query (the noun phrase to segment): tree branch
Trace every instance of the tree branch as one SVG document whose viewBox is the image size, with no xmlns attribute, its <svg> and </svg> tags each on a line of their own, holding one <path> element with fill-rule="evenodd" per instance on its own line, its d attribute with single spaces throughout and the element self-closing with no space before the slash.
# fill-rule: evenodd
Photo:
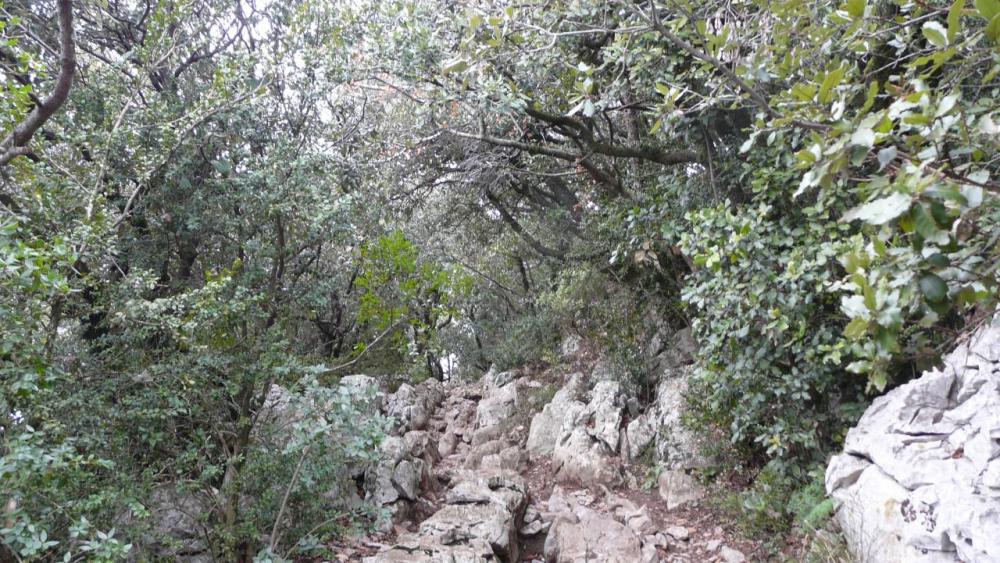
<svg viewBox="0 0 1000 563">
<path fill-rule="evenodd" d="M 565 260 L 565 251 L 553 249 L 545 246 L 524 229 L 522 225 L 516 220 L 493 193 L 488 188 L 485 192 L 486 199 L 495 207 L 500 215 L 502 220 L 506 223 L 532 247 L 535 251 L 544 256 L 557 259 L 561 261 Z"/>
<path fill-rule="evenodd" d="M 60 35 L 60 72 L 54 89 L 47 98 L 36 105 L 23 122 L 17 125 L 13 130 L 0 144 L 0 166 L 6 165 L 16 157 L 28 154 L 27 144 L 38 129 L 61 107 L 68 97 L 76 70 L 75 44 L 73 36 L 72 0 L 57 0 Z"/>
</svg>

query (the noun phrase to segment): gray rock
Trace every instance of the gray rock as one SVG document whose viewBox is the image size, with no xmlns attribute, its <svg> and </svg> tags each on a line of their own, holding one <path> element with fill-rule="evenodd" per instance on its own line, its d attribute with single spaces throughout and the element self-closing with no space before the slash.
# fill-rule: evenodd
<svg viewBox="0 0 1000 563">
<path fill-rule="evenodd" d="M 622 379 L 619 371 L 610 360 L 601 357 L 594 365 L 591 371 L 591 375 L 590 379 L 595 382 L 602 381 L 619 381 Z"/>
<path fill-rule="evenodd" d="M 623 478 L 620 467 L 616 464 L 614 459 L 610 457 L 605 445 L 601 442 L 594 439 L 588 432 L 586 426 L 576 426 L 557 444 L 552 457 L 557 469 L 555 475 L 556 479 L 560 481 L 578 481 L 585 484 L 602 484 L 612 486 L 620 484 Z"/>
<path fill-rule="evenodd" d="M 609 516 L 579 504 L 557 486 L 554 490 L 548 502 L 549 511 L 554 514 L 551 526 L 544 545 L 545 561 L 552 563 L 574 563 L 580 561 L 595 561 L 625 563 L 640 561 L 642 556 L 639 538 L 631 529 Z"/>
<path fill-rule="evenodd" d="M 624 401 L 620 384 L 615 381 L 599 381 L 591 392 L 591 399 L 588 405 L 589 416 L 592 423 L 588 430 L 589 435 L 604 445 L 608 453 L 612 454 L 619 451 L 620 432 L 623 413 Z"/>
<path fill-rule="evenodd" d="M 581 351 L 583 340 L 579 335 L 571 334 L 566 336 L 562 342 L 560 348 L 560 355 L 565 360 L 572 360 Z"/>
<path fill-rule="evenodd" d="M 516 474 L 502 473 L 474 473 L 465 476 L 446 496 L 446 504 L 421 524 L 418 531 L 400 536 L 395 545 L 386 548 L 366 561 L 377 562 L 402 561 L 421 561 L 436 562 L 453 561 L 470 562 L 502 560 L 510 562 L 518 560 L 517 532 L 520 528 L 527 499 L 527 488 L 522 478 Z"/>
<path fill-rule="evenodd" d="M 570 405 L 577 405 L 578 410 L 584 406 L 580 401 L 586 390 L 585 376 L 580 373 L 572 374 L 567 383 L 557 391 L 552 400 L 544 406 L 542 411 L 533 417 L 530 425 L 527 442 L 527 450 L 532 458 L 551 455 L 560 436 Z"/>
<path fill-rule="evenodd" d="M 481 380 L 484 390 L 490 390 L 499 388 L 504 386 L 516 379 L 518 375 L 516 371 L 510 370 L 502 372 L 497 372 L 494 365 L 483 376 Z"/>
<path fill-rule="evenodd" d="M 512 420 L 517 410 L 519 402 L 519 396 L 516 382 L 511 382 L 488 393 L 479 403 L 476 409 L 475 427 L 477 432 L 486 428 L 505 428 Z"/>
<path fill-rule="evenodd" d="M 596 384 L 587 403 L 582 402 L 585 388 L 585 380 L 582 375 L 575 373 L 544 409 L 533 418 L 527 441 L 527 449 L 532 457 L 550 454 L 557 468 L 555 477 L 560 480 L 578 480 L 587 484 L 601 483 L 608 485 L 616 485 L 622 482 L 622 471 L 615 458 L 620 449 L 624 403 L 620 383 L 612 381 L 601 381 Z"/>
<path fill-rule="evenodd" d="M 628 460 L 634 460 L 639 458 L 653 442 L 657 433 L 652 421 L 652 415 L 648 414 L 643 414 L 631 421 L 627 426 L 624 439 L 624 451 Z"/>
<path fill-rule="evenodd" d="M 655 444 L 658 461 L 665 467 L 672 469 L 690 469 L 710 465 L 710 461 L 700 454 L 701 444 L 697 436 L 683 425 L 682 418 L 688 406 L 685 397 L 691 368 L 681 368 L 667 372 L 658 384 L 655 402 L 651 409 L 651 424 L 656 430 Z"/>
<path fill-rule="evenodd" d="M 464 467 L 468 469 L 474 469 L 480 467 L 483 459 L 490 455 L 498 454 L 507 447 L 506 442 L 499 440 L 495 440 L 473 447 L 466 456 Z"/>
<path fill-rule="evenodd" d="M 663 531 L 669 536 L 679 541 L 688 541 L 690 538 L 690 533 L 688 529 L 682 526 L 669 526 Z"/>
<path fill-rule="evenodd" d="M 167 559 L 180 559 L 197 563 L 213 560 L 205 536 L 207 531 L 202 523 L 202 518 L 210 510 L 195 493 L 179 492 L 171 486 L 166 485 L 153 490 L 147 505 L 151 530 L 142 537 L 142 549 L 151 556 Z"/>
<path fill-rule="evenodd" d="M 398 463 L 393 470 L 392 483 L 403 498 L 412 501 L 416 500 L 420 491 L 420 485 L 423 469 L 423 462 L 420 460 L 403 460 Z"/>
<path fill-rule="evenodd" d="M 722 560 L 726 563 L 744 563 L 746 559 L 745 555 L 741 552 L 728 546 L 723 546 L 720 551 L 719 554 Z"/>
<path fill-rule="evenodd" d="M 654 336 L 647 348 L 647 354 L 652 358 L 650 364 L 650 371 L 659 375 L 667 371 L 672 370 L 691 364 L 694 360 L 697 350 L 697 345 L 689 327 L 676 332 L 665 334 L 661 332 Z"/>
<path fill-rule="evenodd" d="M 394 419 L 395 423 L 394 428 L 399 434 L 411 430 L 420 430 L 425 429 L 431 415 L 444 398 L 445 392 L 442 384 L 434 379 L 428 379 L 415 386 L 405 383 L 401 385 L 395 392 L 387 396 L 385 400 L 385 406 L 386 414 Z"/>
<path fill-rule="evenodd" d="M 480 465 L 483 469 L 491 470 L 510 470 L 515 471 L 519 470 L 524 460 L 523 449 L 517 446 L 510 446 L 497 453 L 487 455 L 483 457 Z"/>
<path fill-rule="evenodd" d="M 377 380 L 370 376 L 359 374 L 343 376 L 339 381 L 339 385 L 348 389 L 353 394 L 362 395 L 371 392 L 377 391 L 379 387 Z"/>
<path fill-rule="evenodd" d="M 946 357 L 943 365 L 875 400 L 847 436 L 843 454 L 833 458 L 827 468 L 826 488 L 839 505 L 837 517 L 853 554 L 886 563 L 918 562 L 991 561 L 1000 560 L 1000 494 L 997 488 L 1000 468 L 1000 328 L 988 325 Z"/>
<path fill-rule="evenodd" d="M 393 393 L 388 396 L 386 401 L 387 415 L 394 419 L 395 427 L 403 432 L 407 430 L 417 430 L 425 428 L 431 413 L 426 399 L 418 394 L 416 389 L 412 386 L 404 383 Z"/>
<path fill-rule="evenodd" d="M 682 470 L 662 470 L 658 478 L 659 495 L 667 504 L 667 509 L 671 510 L 701 499 L 705 494 L 700 484 L 691 476 Z"/>
<path fill-rule="evenodd" d="M 656 527 L 649 515 L 645 505 L 636 511 L 626 515 L 624 519 L 627 526 L 634 531 L 637 535 L 642 536 L 652 534 L 656 532 Z"/>
</svg>

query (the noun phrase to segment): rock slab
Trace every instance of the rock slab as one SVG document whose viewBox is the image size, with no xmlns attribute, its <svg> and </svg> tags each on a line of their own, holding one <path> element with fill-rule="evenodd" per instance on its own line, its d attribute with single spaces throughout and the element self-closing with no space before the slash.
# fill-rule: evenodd
<svg viewBox="0 0 1000 563">
<path fill-rule="evenodd" d="M 932 370 L 876 399 L 847 436 L 843 453 L 831 459 L 826 472 L 826 489 L 839 505 L 837 517 L 850 547 L 857 557 L 882 563 L 981 561 L 1000 561 L 1000 325 L 985 326 L 945 358 L 943 367 Z"/>
</svg>

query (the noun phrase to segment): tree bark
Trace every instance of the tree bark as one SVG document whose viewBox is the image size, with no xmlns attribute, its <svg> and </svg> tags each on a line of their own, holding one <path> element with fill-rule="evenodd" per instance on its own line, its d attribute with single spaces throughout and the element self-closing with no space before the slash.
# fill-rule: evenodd
<svg viewBox="0 0 1000 563">
<path fill-rule="evenodd" d="M 27 145 L 36 131 L 61 107 L 68 97 L 76 70 L 76 63 L 72 8 L 72 0 L 57 0 L 60 35 L 60 72 L 55 87 L 50 95 L 35 106 L 26 118 L 12 130 L 0 144 L 0 166 L 5 166 L 18 156 L 25 156 L 31 153 Z"/>
</svg>

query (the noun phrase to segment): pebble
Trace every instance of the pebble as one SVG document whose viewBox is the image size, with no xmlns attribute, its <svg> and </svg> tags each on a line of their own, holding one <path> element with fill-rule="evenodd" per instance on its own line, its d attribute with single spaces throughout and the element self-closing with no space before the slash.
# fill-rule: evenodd
<svg viewBox="0 0 1000 563">
<path fill-rule="evenodd" d="M 687 528 L 679 526 L 670 526 L 665 529 L 666 534 L 672 537 L 677 540 L 682 541 L 686 541 L 690 538 L 690 534 Z"/>
<path fill-rule="evenodd" d="M 746 559 L 745 555 L 741 552 L 727 546 L 723 546 L 720 552 L 720 556 L 725 563 L 744 563 Z"/>
</svg>

